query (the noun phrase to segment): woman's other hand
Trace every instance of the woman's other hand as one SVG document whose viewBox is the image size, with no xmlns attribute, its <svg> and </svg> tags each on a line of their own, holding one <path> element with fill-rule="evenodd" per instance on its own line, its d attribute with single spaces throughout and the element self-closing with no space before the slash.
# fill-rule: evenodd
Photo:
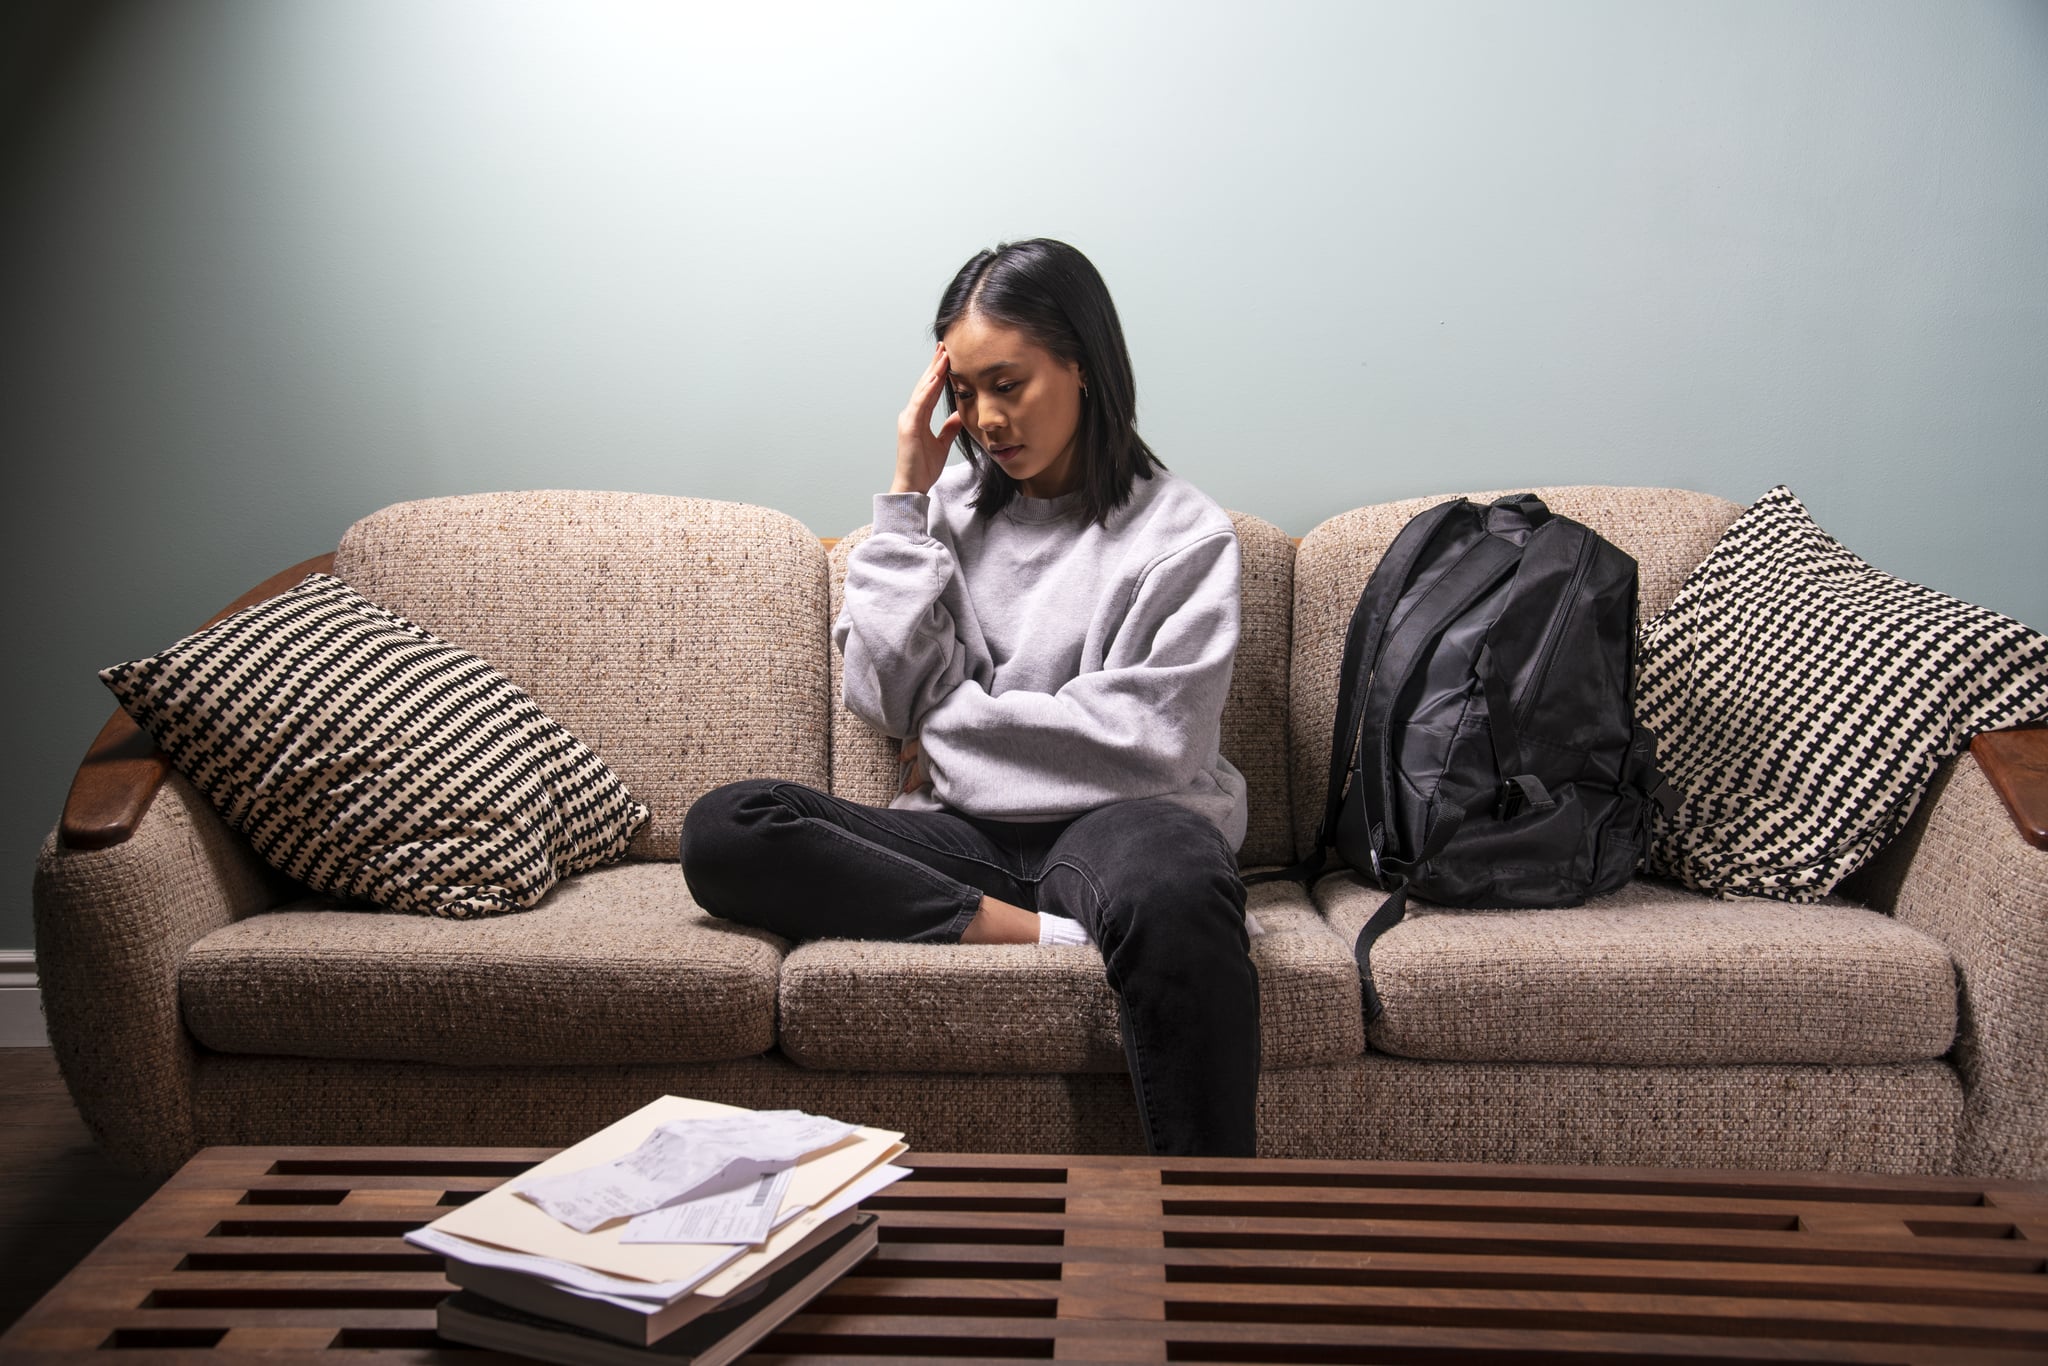
<svg viewBox="0 0 2048 1366">
<path fill-rule="evenodd" d="M 948 416 L 935 435 L 931 430 L 931 420 L 948 375 L 948 363 L 943 344 L 937 344 L 929 366 L 918 381 L 908 404 L 899 417 L 896 470 L 890 493 L 926 493 L 941 474 L 962 422 L 957 412 Z"/>
<path fill-rule="evenodd" d="M 901 791 L 907 793 L 930 784 L 930 777 L 925 767 L 919 741 L 914 738 L 905 742 L 899 751 L 898 756 L 903 775 Z"/>
</svg>

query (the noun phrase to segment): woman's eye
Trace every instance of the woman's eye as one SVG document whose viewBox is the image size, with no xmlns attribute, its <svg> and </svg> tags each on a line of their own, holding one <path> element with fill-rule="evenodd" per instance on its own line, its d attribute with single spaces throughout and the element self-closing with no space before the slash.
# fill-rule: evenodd
<svg viewBox="0 0 2048 1366">
<path fill-rule="evenodd" d="M 996 392 L 1005 394 L 1017 387 L 1017 382 L 1012 381 L 1000 384 L 995 386 Z"/>
<path fill-rule="evenodd" d="M 958 389 L 952 391 L 953 396 L 956 401 L 963 401 L 967 400 L 972 396 L 969 391 Z"/>
</svg>

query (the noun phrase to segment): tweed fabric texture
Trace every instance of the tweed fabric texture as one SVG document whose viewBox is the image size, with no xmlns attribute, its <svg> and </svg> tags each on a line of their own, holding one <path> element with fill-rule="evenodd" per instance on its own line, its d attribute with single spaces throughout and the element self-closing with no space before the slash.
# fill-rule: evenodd
<svg viewBox="0 0 2048 1366">
<path fill-rule="evenodd" d="M 1671 884 L 1640 879 L 1615 893 L 1566 909 L 1475 911 L 1411 901 L 1407 918 L 1373 946 L 1373 979 L 1386 1009 L 1368 1032 L 1373 1049 L 1406 1057 L 1469 1061 L 1700 1065 L 1767 1063 L 1869 1064 L 1929 1060 L 1947 1053 L 1956 1030 L 1956 984 L 1948 949 L 1925 933 L 1867 909 L 1838 902 L 1760 911 L 1710 900 Z M 1314 892 L 1338 936 L 1351 943 L 1388 894 L 1347 870 L 1319 880 Z"/>
<path fill-rule="evenodd" d="M 335 572 L 366 596 L 490 659 L 549 714 L 598 753 L 653 814 L 630 844 L 630 855 L 652 859 L 675 858 L 683 814 L 703 792 L 745 777 L 777 777 L 822 788 L 828 782 L 826 690 L 828 644 L 823 547 L 798 521 L 773 510 L 714 500 L 624 493 L 545 491 L 474 495 L 398 504 L 351 526 L 337 551 Z"/>
<path fill-rule="evenodd" d="M 798 946 L 787 955 L 781 975 L 780 1045 L 784 1054 L 804 1067 L 826 1070 L 1043 1073 L 1124 1071 L 1117 1007 L 1096 947 L 926 944 L 831 940 Z M 1299 1066 L 1355 1055 L 1365 1046 L 1357 973 L 1349 954 L 1294 883 L 1271 883 L 1250 888 L 1250 908 L 1265 932 L 1251 939 L 1251 958 L 1259 975 L 1262 1065 L 1268 1068 Z"/>
<path fill-rule="evenodd" d="M 1291 861 L 1292 825 L 1286 770 L 1286 692 L 1292 617 L 1294 545 L 1281 529 L 1250 514 L 1232 512 L 1241 554 L 1240 638 L 1221 726 L 1221 751 L 1246 779 L 1248 823 L 1240 864 Z M 897 792 L 896 746 L 844 707 L 842 657 L 831 651 L 833 796 L 885 807 Z M 846 567 L 851 552 L 872 530 L 865 525 L 840 540 L 830 552 L 830 618 L 836 621 L 843 604 Z"/>
<path fill-rule="evenodd" d="M 806 1071 L 774 1055 L 726 1062 L 673 1065 L 473 1068 L 336 1060 L 266 1059 L 209 1055 L 203 1059 L 195 1095 L 200 1144 L 296 1143 L 566 1146 L 666 1093 L 759 1109 L 793 1108 L 904 1133 L 912 1147 L 926 1151 L 1143 1153 L 1144 1145 L 1127 1078 L 1120 1075 L 964 1075 Z"/>
<path fill-rule="evenodd" d="M 173 762 L 262 856 L 296 881 L 352 899 L 457 919 L 531 907 L 561 877 L 616 859 L 648 814 L 598 757 L 487 663 L 368 601 L 339 579 L 314 573 L 292 589 L 245 609 L 151 656 L 101 671 L 100 677 Z"/>
<path fill-rule="evenodd" d="M 1260 1156 L 1435 1161 L 1946 1174 L 1953 1170 L 1962 1089 L 1952 1068 L 1941 1062 L 1845 1067 L 1774 1065 L 1711 1067 L 1634 1067 L 1420 1061 L 1370 1054 L 1349 1063 L 1271 1073 L 1261 1079 Z"/>
<path fill-rule="evenodd" d="M 837 649 L 829 649 L 831 795 L 875 807 L 886 807 L 898 792 L 901 778 L 897 743 L 848 710 L 844 702 L 844 657 Z M 828 554 L 828 622 L 836 622 L 844 606 L 844 585 L 851 553 L 872 533 L 872 524 L 859 527 L 838 540 Z"/>
<path fill-rule="evenodd" d="M 91 1134 L 124 1167 L 168 1174 L 197 1146 L 191 1105 L 197 1052 L 179 1020 L 178 967 L 189 946 L 214 930 L 278 904 L 286 885 L 223 822 L 203 796 L 173 772 L 126 842 L 101 850 L 68 850 L 53 836 L 41 847 L 33 893 L 37 977 L 50 1044 L 67 1087 Z"/>
<path fill-rule="evenodd" d="M 776 987 L 784 942 L 767 933 L 712 919 L 691 902 L 678 864 L 634 862 L 571 878 L 526 914 L 465 924 L 339 908 L 327 901 L 302 902 L 219 929 L 192 946 L 179 975 L 185 1025 L 204 1045 L 219 1052 L 492 1065 L 579 1063 L 689 1062 L 750 1056 L 774 1048 Z"/>
<path fill-rule="evenodd" d="M 1232 512 L 1241 551 L 1241 601 L 1240 642 L 1222 721 L 1221 747 L 1225 757 L 1242 773 L 1247 783 L 1248 827 L 1239 855 L 1241 866 L 1291 861 L 1294 834 L 1287 766 L 1287 693 L 1292 635 L 1294 544 L 1279 527 L 1248 514 Z"/>
<path fill-rule="evenodd" d="M 1915 816 L 1874 868 L 1869 891 L 1901 922 L 1940 940 L 1954 957 L 1961 986 L 1961 1032 L 1953 1058 L 1967 1089 L 1958 1169 L 1979 1174 L 2048 1180 L 2048 984 L 2048 855 L 2023 840 L 1972 755 L 1966 753 L 1940 772 Z"/>
<path fill-rule="evenodd" d="M 1291 785 L 1297 853 L 1305 855 L 1316 834 L 1324 809 L 1344 638 L 1354 609 L 1374 569 L 1399 532 L 1415 515 L 1460 495 L 1449 494 L 1363 507 L 1331 518 L 1304 535 L 1295 563 L 1295 594 L 1289 701 Z M 1639 614 L 1645 618 L 1665 610 L 1683 581 L 1743 510 L 1739 505 L 1705 494 L 1652 488 L 1577 486 L 1512 490 L 1537 494 L 1553 513 L 1584 523 L 1638 562 Z M 1503 495 L 1498 491 L 1463 494 L 1481 505 Z"/>
<path fill-rule="evenodd" d="M 1673 814 L 1654 807 L 1646 867 L 1710 893 L 1802 901 L 1819 899 L 1893 837 L 1908 819 L 1938 766 L 1961 751 L 1974 734 L 2048 716 L 2048 638 L 2008 617 L 1889 576 L 1860 560 L 1818 526 L 1789 488 L 1773 488 L 1732 525 L 1665 612 L 1643 628 L 1637 709 L 1641 722 L 1659 733 L 1662 766 L 1683 799 Z"/>
</svg>

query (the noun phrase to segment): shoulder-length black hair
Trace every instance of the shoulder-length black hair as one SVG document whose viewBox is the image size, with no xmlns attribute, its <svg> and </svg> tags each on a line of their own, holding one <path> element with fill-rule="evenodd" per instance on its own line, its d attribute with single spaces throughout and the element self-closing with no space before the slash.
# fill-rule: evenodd
<svg viewBox="0 0 2048 1366">
<path fill-rule="evenodd" d="M 1078 249 L 1056 239 L 1036 238 L 981 251 L 962 266 L 943 294 L 933 325 L 934 340 L 942 341 L 953 325 L 970 312 L 1017 330 L 1061 360 L 1078 364 L 1085 388 L 1074 444 L 1087 520 L 1105 526 L 1111 513 L 1128 501 L 1134 481 L 1164 466 L 1135 430 L 1135 386 L 1127 347 L 1113 302 L 1098 271 Z M 956 442 L 977 475 L 978 489 L 972 504 L 978 517 L 991 517 L 1017 496 L 1017 488 L 963 427 Z M 950 384 L 942 395 L 949 413 L 956 408 Z"/>
</svg>

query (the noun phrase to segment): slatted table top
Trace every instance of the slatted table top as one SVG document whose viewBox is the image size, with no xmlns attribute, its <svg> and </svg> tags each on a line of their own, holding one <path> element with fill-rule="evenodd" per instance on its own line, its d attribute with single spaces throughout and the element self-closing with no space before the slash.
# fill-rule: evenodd
<svg viewBox="0 0 2048 1366">
<path fill-rule="evenodd" d="M 1639 1361 L 2048 1362 L 2048 1184 L 1940 1178 L 1446 1164 L 923 1154 L 907 1158 L 916 1175 L 868 1203 L 883 1219 L 880 1250 L 762 1344 L 750 1361 L 1005 1360 L 1382 1362 Z M 233 1147 L 202 1151 L 0 1341 L 7 1361 L 270 1360 L 480 1363 L 510 1359 L 442 1344 L 433 1333 L 434 1304 L 449 1291 L 436 1258 L 402 1243 L 400 1235 L 551 1155 L 540 1149 Z"/>
</svg>

